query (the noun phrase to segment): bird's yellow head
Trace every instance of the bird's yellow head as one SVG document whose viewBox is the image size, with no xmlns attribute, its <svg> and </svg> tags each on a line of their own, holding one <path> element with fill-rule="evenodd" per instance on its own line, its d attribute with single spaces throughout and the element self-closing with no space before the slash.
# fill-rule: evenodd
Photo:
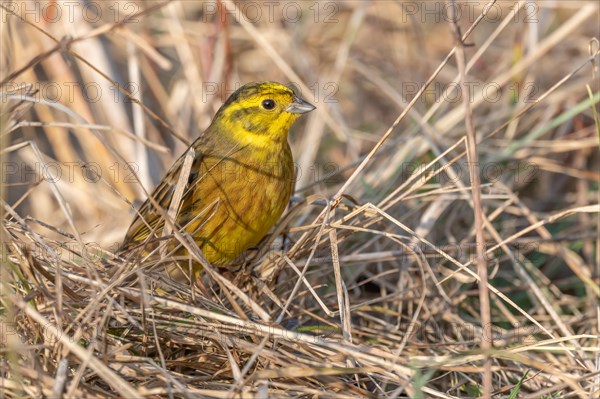
<svg viewBox="0 0 600 399">
<path fill-rule="evenodd" d="M 293 123 L 301 114 L 312 111 L 315 107 L 295 94 L 290 88 L 275 82 L 248 83 L 233 93 L 221 107 L 213 120 L 222 131 L 232 132 L 235 136 L 234 141 L 256 146 L 269 146 L 276 142 L 286 142 L 289 129 Z"/>
</svg>

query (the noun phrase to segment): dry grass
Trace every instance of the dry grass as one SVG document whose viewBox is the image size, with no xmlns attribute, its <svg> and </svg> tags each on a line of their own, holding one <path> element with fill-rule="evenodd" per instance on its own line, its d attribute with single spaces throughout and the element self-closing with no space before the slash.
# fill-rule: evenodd
<svg viewBox="0 0 600 399">
<path fill-rule="evenodd" d="M 2 3 L 0 67 L 2 165 L 1 376 L 1 397 L 290 397 L 474 397 L 484 392 L 484 362 L 490 358 L 492 396 L 532 398 L 597 397 L 600 391 L 599 224 L 599 152 L 598 3 L 584 1 L 464 3 L 458 24 L 468 46 L 458 50 L 446 2 L 373 2 L 222 2 L 88 2 L 88 7 L 51 1 Z M 133 217 L 132 205 L 145 197 L 173 161 L 208 124 L 220 104 L 240 84 L 257 80 L 292 82 L 319 108 L 296 126 L 291 138 L 299 173 L 295 203 L 260 252 L 238 270 L 223 273 L 207 268 L 202 288 L 175 285 L 150 271 L 157 261 L 147 261 L 135 271 L 137 282 L 107 275 L 108 264 L 127 266 L 111 255 Z M 468 113 L 457 88 L 471 88 Z M 467 125 L 478 142 L 467 156 Z M 486 273 L 477 273 L 477 253 L 485 253 Z M 470 172 L 476 173 L 482 182 L 471 187 Z M 479 192 L 482 206 L 472 205 Z M 458 65 L 455 52 L 467 61 Z"/>
</svg>

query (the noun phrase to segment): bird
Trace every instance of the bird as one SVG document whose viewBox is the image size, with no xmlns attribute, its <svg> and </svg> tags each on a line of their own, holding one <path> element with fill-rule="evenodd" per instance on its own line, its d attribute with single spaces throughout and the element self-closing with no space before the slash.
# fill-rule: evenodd
<svg viewBox="0 0 600 399">
<path fill-rule="evenodd" d="M 206 261 L 219 268 L 226 268 L 245 251 L 259 243 L 279 219 L 286 208 L 295 185 L 295 167 L 288 139 L 290 128 L 300 116 L 317 108 L 285 85 L 275 82 L 252 82 L 244 85 L 234 92 L 220 107 L 209 126 L 172 166 L 145 202 L 139 208 L 126 234 L 118 253 L 124 256 L 139 254 L 162 257 L 169 255 L 167 274 L 177 281 L 192 281 L 198 277 L 202 269 L 201 264 L 192 261 L 188 251 L 174 235 L 163 234 L 175 230 L 187 233 L 202 252 Z M 180 178 L 185 184 L 183 191 L 177 189 Z M 165 218 L 170 216 L 169 209 L 172 213 L 172 223 L 165 223 Z M 161 256 L 156 250 L 165 241 Z M 188 170 L 189 175 L 181 177 Z"/>
</svg>

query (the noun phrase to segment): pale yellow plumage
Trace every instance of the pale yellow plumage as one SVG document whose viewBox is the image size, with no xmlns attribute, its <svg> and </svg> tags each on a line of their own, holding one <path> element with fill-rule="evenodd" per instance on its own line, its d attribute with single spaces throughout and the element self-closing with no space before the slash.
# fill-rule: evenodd
<svg viewBox="0 0 600 399">
<path fill-rule="evenodd" d="M 235 92 L 222 106 L 208 128 L 191 146 L 194 150 L 194 159 L 186 187 L 175 220 L 177 228 L 190 234 L 209 262 L 220 267 L 227 266 L 246 249 L 257 244 L 277 221 L 285 209 L 293 189 L 294 181 L 294 163 L 287 139 L 289 130 L 295 120 L 303 113 L 311 111 L 314 107 L 298 97 L 288 88 L 277 83 L 265 82 L 247 84 Z M 149 200 L 141 206 L 125 237 L 120 252 L 124 254 L 135 249 L 147 254 L 160 243 L 165 223 L 162 215 L 170 208 L 174 190 L 182 169 L 185 153 L 171 168 L 151 195 L 165 212 L 158 212 Z M 175 255 L 185 258 L 187 253 L 176 239 L 172 238 L 167 243 L 168 250 L 175 250 Z M 194 273 L 200 270 L 199 265 L 194 265 Z"/>
</svg>

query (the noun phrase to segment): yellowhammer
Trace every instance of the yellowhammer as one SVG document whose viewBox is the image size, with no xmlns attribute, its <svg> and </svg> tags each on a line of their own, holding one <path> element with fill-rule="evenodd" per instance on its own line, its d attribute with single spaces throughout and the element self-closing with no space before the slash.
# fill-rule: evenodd
<svg viewBox="0 0 600 399">
<path fill-rule="evenodd" d="M 124 255 L 134 250 L 147 254 L 156 249 L 164 238 L 165 216 L 175 206 L 174 228 L 190 234 L 210 264 L 220 267 L 227 266 L 244 251 L 258 243 L 278 220 L 286 207 L 294 187 L 294 163 L 287 139 L 290 127 L 301 114 L 312 111 L 315 107 L 299 97 L 288 87 L 273 82 L 248 83 L 231 95 L 218 111 L 211 124 L 190 147 L 195 152 L 183 194 L 174 196 L 188 151 L 177 160 L 151 195 L 155 203 L 162 207 L 159 212 L 149 199 L 140 208 L 129 229 L 119 252 Z M 178 240 L 171 236 L 166 247 L 170 256 L 179 258 L 179 270 L 167 269 L 179 281 L 189 268 L 189 255 Z M 192 269 L 194 276 L 201 270 L 200 265 L 194 263 Z M 180 197 L 178 202 L 171 204 L 175 197 Z"/>
</svg>

